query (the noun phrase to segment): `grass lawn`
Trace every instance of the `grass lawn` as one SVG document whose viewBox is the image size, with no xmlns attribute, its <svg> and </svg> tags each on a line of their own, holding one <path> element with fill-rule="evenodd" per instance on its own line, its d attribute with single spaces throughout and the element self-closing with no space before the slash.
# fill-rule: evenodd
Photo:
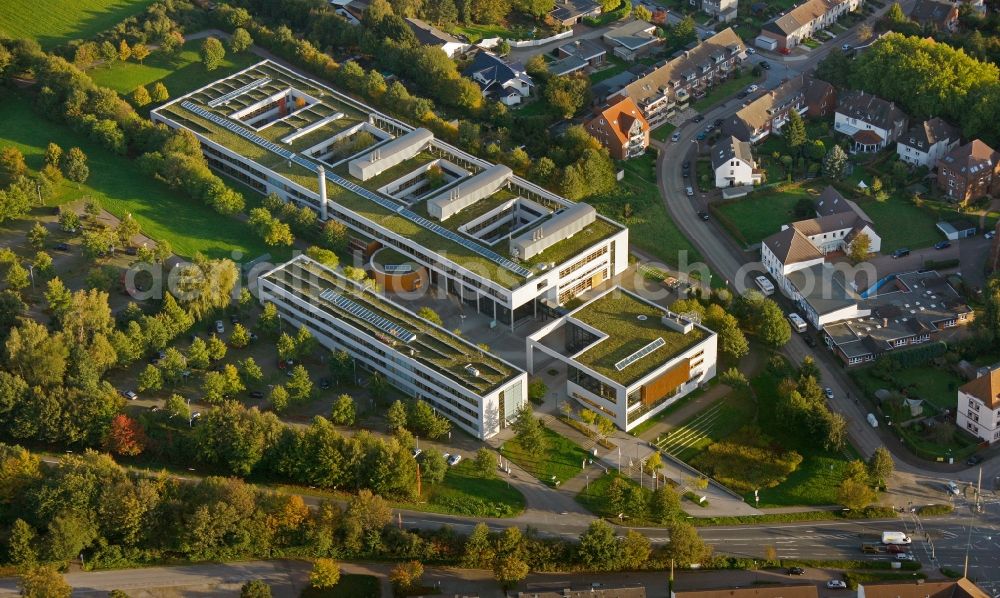
<svg viewBox="0 0 1000 598">
<path fill-rule="evenodd" d="M 182 51 L 177 56 L 170 58 L 155 50 L 141 65 L 131 60 L 125 63 L 117 62 L 109 68 L 100 65 L 87 72 L 97 84 L 116 90 L 121 94 L 129 94 L 139 85 L 149 85 L 158 81 L 166 86 L 172 97 L 178 97 L 239 70 L 246 68 L 260 60 L 256 55 L 246 52 L 235 55 L 229 52 L 220 67 L 213 71 L 207 71 L 198 58 L 198 49 L 204 40 L 194 40 L 185 44 Z"/>
<path fill-rule="evenodd" d="M 656 439 L 654 443 L 660 449 L 684 461 L 689 462 L 712 444 L 732 434 L 752 419 L 755 409 L 749 390 L 742 389 L 732 393 L 691 418 L 678 427 L 670 430 L 668 434 Z"/>
<path fill-rule="evenodd" d="M 659 192 L 653 170 L 655 163 L 655 153 L 651 150 L 642 156 L 624 162 L 625 176 L 615 191 L 604 196 L 588 198 L 587 202 L 594 206 L 602 214 L 630 227 L 630 242 L 655 258 L 672 267 L 677 267 L 682 263 L 690 264 L 702 260 L 700 253 L 695 249 L 669 216 Z M 623 218 L 623 210 L 626 203 L 630 204 L 633 213 L 629 218 Z M 686 260 L 680 260 L 681 252 L 686 252 Z"/>
<path fill-rule="evenodd" d="M 542 454 L 535 454 L 527 451 L 519 445 L 516 438 L 504 443 L 500 449 L 503 456 L 513 461 L 540 480 L 547 484 L 553 484 L 553 476 L 560 484 L 580 473 L 582 464 L 590 455 L 575 443 L 553 431 L 543 427 L 543 431 L 549 448 Z"/>
<path fill-rule="evenodd" d="M 589 78 L 592 85 L 599 83 L 625 71 L 630 65 L 616 56 L 609 56 L 607 59 L 607 64 L 602 67 L 602 69 L 590 74 Z"/>
<path fill-rule="evenodd" d="M 812 453 L 800 451 L 803 456 L 803 460 L 799 467 L 777 486 L 759 491 L 761 508 L 771 507 L 798 506 L 804 505 L 819 506 L 837 504 L 837 490 L 848 462 L 842 454 L 833 454 L 819 451 Z M 754 504 L 754 497 L 752 492 L 745 494 L 745 500 L 750 504 Z"/>
<path fill-rule="evenodd" d="M 576 495 L 575 500 L 591 512 L 599 517 L 617 519 L 618 513 L 609 505 L 608 496 L 608 491 L 613 481 L 619 477 L 635 488 L 639 488 L 638 483 L 626 476 L 622 476 L 614 471 L 591 480 L 588 485 Z M 648 488 L 642 487 L 640 491 L 648 501 L 652 494 Z M 652 522 L 636 520 L 632 519 L 628 522 L 633 525 L 640 525 L 649 523 L 656 524 Z"/>
<path fill-rule="evenodd" d="M 449 468 L 443 483 L 431 486 L 423 495 L 424 502 L 411 507 L 425 511 L 483 517 L 510 517 L 521 513 L 525 506 L 524 496 L 500 477 L 486 479 L 478 475 L 471 460 L 464 460 L 456 466 Z"/>
<path fill-rule="evenodd" d="M 310 587 L 304 588 L 300 594 L 301 598 L 380 598 L 380 584 L 378 578 L 370 575 L 350 574 L 342 574 L 338 583 L 331 588 L 321 589 Z"/>
<path fill-rule="evenodd" d="M 706 96 L 692 103 L 691 107 L 700 112 L 702 112 L 720 102 L 733 96 L 743 88 L 754 82 L 757 78 L 748 71 L 741 76 L 728 80 L 721 84 L 716 86 L 709 91 Z"/>
<path fill-rule="evenodd" d="M 899 386 L 898 390 L 907 389 L 910 396 L 926 400 L 941 409 L 950 409 L 954 411 L 957 407 L 957 389 L 964 381 L 952 371 L 930 366 L 920 366 L 901 369 L 894 371 L 892 375 L 895 381 Z M 880 388 L 890 388 L 891 383 L 875 377 L 873 368 L 865 368 L 858 371 L 857 375 L 864 387 L 872 392 Z"/>
<path fill-rule="evenodd" d="M 651 131 L 651 137 L 662 142 L 666 142 L 672 133 L 676 130 L 676 126 L 669 123 L 663 123 L 655 129 Z"/>
<path fill-rule="evenodd" d="M 695 164 L 695 172 L 697 184 L 701 190 L 706 191 L 710 190 L 714 188 L 714 173 L 711 164 L 711 160 L 707 158 L 699 158 Z"/>
<path fill-rule="evenodd" d="M 448 31 L 453 34 L 461 34 L 466 36 L 471 43 L 477 43 L 483 39 L 494 38 L 500 37 L 506 39 L 516 39 L 516 35 L 509 29 L 501 25 L 481 24 L 471 24 L 467 25 L 458 25 L 448 28 Z"/>
<path fill-rule="evenodd" d="M 810 194 L 801 187 L 794 185 L 789 187 L 773 188 L 757 191 L 742 199 L 728 204 L 718 206 L 716 212 L 726 219 L 723 224 L 736 230 L 744 238 L 736 240 L 749 245 L 758 243 L 764 238 L 781 230 L 781 226 L 795 220 L 793 209 L 798 200 Z"/>
<path fill-rule="evenodd" d="M 153 0 L 4 0 L 0 5 L 0 37 L 21 38 L 34 38 L 47 50 L 74 39 L 90 38 L 100 32 L 113 26 L 126 17 L 141 13 Z"/>
<path fill-rule="evenodd" d="M 912 249 L 930 246 L 944 238 L 936 226 L 936 220 L 932 214 L 918 207 L 907 199 L 892 195 L 884 202 L 878 202 L 872 199 L 857 200 L 860 206 L 874 222 L 875 229 L 882 238 L 881 253 L 887 254 L 901 247 L 908 247 Z"/>
<path fill-rule="evenodd" d="M 36 169 L 41 168 L 45 147 L 51 141 L 57 142 L 66 150 L 74 146 L 80 147 L 88 156 L 90 176 L 86 184 L 80 186 L 67 182 L 62 183 L 59 194 L 54 203 L 63 203 L 89 197 L 120 218 L 130 212 L 139 223 L 144 233 L 155 239 L 167 239 L 177 254 L 189 257 L 197 251 L 211 257 L 231 257 L 232 251 L 240 251 L 244 256 L 255 257 L 269 250 L 249 229 L 245 223 L 218 214 L 206 206 L 169 189 L 140 171 L 135 162 L 114 154 L 67 127 L 44 119 L 31 110 L 32 97 L 13 95 L 0 102 L 0 146 L 14 145 L 24 153 L 29 167 Z"/>
</svg>

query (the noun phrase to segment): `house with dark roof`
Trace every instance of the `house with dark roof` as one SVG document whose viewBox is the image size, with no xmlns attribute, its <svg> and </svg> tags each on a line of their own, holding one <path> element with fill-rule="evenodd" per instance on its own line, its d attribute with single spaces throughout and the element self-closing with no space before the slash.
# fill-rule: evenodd
<svg viewBox="0 0 1000 598">
<path fill-rule="evenodd" d="M 757 143 L 765 139 L 772 133 L 778 133 L 787 120 L 791 109 L 803 116 L 819 117 L 831 114 L 835 106 L 836 98 L 836 89 L 829 83 L 804 75 L 798 75 L 752 101 L 723 122 L 722 131 L 741 140 Z"/>
<path fill-rule="evenodd" d="M 764 49 L 784 51 L 796 47 L 805 39 L 811 37 L 814 33 L 835 23 L 842 15 L 859 8 L 864 0 L 806 0 L 784 14 L 763 25 L 761 32 L 755 40 L 755 45 Z"/>
<path fill-rule="evenodd" d="M 725 23 L 729 22 L 737 18 L 738 4 L 738 0 L 702 0 L 701 5 L 702 11 L 717 18 L 718 22 Z"/>
<path fill-rule="evenodd" d="M 710 151 L 712 168 L 715 174 L 715 186 L 720 188 L 759 184 L 762 179 L 762 171 L 758 168 L 752 154 L 750 142 L 742 141 L 732 136 L 722 138 Z"/>
<path fill-rule="evenodd" d="M 650 138 L 650 127 L 639 109 L 630 98 L 624 98 L 619 101 L 601 110 L 592 118 L 585 123 L 585 129 L 608 149 L 612 157 L 619 160 L 623 160 L 643 154 L 648 146 Z"/>
<path fill-rule="evenodd" d="M 990 443 L 1000 440 L 1000 365 L 959 387 L 958 392 L 957 415 L 956 425 L 961 428 Z"/>
<path fill-rule="evenodd" d="M 668 61 L 661 62 L 645 71 L 636 79 L 613 93 L 614 96 L 629 97 L 638 105 L 647 121 L 654 128 L 676 113 L 678 109 L 686 108 L 692 94 L 699 90 L 703 90 L 729 78 L 733 72 L 746 58 L 745 47 L 741 39 L 732 28 L 727 28 L 677 55 Z"/>
<path fill-rule="evenodd" d="M 936 166 L 937 161 L 957 147 L 960 140 L 960 133 L 958 129 L 940 118 L 936 117 L 914 125 L 904 134 L 897 139 L 897 153 L 900 159 L 914 166 L 922 166 L 932 169 Z"/>
<path fill-rule="evenodd" d="M 925 27 L 944 32 L 953 32 L 958 28 L 959 14 L 958 3 L 940 0 L 917 0 L 909 14 L 909 18 Z"/>
<path fill-rule="evenodd" d="M 956 580 L 936 581 L 920 580 L 893 582 L 880 582 L 861 584 L 858 588 L 858 598 L 990 598 L 990 595 L 966 578 Z"/>
<path fill-rule="evenodd" d="M 484 50 L 480 50 L 476 55 L 470 65 L 463 71 L 464 75 L 474 80 L 480 87 L 484 96 L 495 99 L 509 106 L 519 104 L 524 98 L 529 96 L 534 84 L 522 65 L 515 63 L 507 63 L 497 56 Z"/>
<path fill-rule="evenodd" d="M 850 152 L 855 153 L 864 153 L 880 151 L 896 140 L 906 130 L 908 119 L 907 115 L 893 103 L 863 91 L 849 91 L 841 93 L 835 115 L 834 127 L 836 131 L 851 138 Z"/>
<path fill-rule="evenodd" d="M 613 53 L 627 62 L 632 62 L 645 55 L 659 44 L 659 39 L 654 33 L 656 26 L 643 20 L 636 19 L 612 28 L 602 36 L 604 41 L 613 48 Z"/>
<path fill-rule="evenodd" d="M 954 149 L 937 161 L 937 184 L 951 201 L 962 203 L 997 192 L 1000 187 L 1000 153 L 978 139 Z"/>
<path fill-rule="evenodd" d="M 556 52 L 559 59 L 549 64 L 548 71 L 554 75 L 565 75 L 573 72 L 595 68 L 605 64 L 607 51 L 603 46 L 588 39 L 581 39 L 572 41 L 559 47 Z"/>
<path fill-rule="evenodd" d="M 774 585 L 737 588 L 730 587 L 715 589 L 677 590 L 671 592 L 671 598 L 817 598 L 818 592 L 815 584 L 798 584 L 794 585 L 774 584 Z"/>
<path fill-rule="evenodd" d="M 571 27 L 575 25 L 584 18 L 596 16 L 602 13 L 602 5 L 594 0 L 557 0 L 552 11 L 550 11 L 548 16 L 553 20 L 567 27 Z"/>
<path fill-rule="evenodd" d="M 413 18 L 407 18 L 405 21 L 419 42 L 423 45 L 437 47 L 441 48 L 449 58 L 453 58 L 455 54 L 463 52 L 470 48 L 470 44 L 466 43 L 451 35 L 419 19 Z"/>
</svg>

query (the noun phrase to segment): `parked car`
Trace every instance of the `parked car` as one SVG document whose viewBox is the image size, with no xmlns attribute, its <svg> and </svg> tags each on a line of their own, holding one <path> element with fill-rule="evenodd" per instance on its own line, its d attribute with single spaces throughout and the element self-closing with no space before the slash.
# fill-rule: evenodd
<svg viewBox="0 0 1000 598">
<path fill-rule="evenodd" d="M 950 241 L 946 240 L 942 240 L 935 244 L 934 247 L 937 250 L 942 250 L 950 247 L 951 245 Z"/>
<path fill-rule="evenodd" d="M 705 120 L 705 116 L 701 114 L 697 114 L 693 119 L 694 124 L 695 123 L 699 123 Z"/>
<path fill-rule="evenodd" d="M 961 493 L 960 489 L 956 483 L 952 481 L 948 481 L 945 485 L 947 492 L 958 497 Z"/>
<path fill-rule="evenodd" d="M 717 128 L 721 128 L 724 122 L 724 119 L 720 118 L 718 118 L 713 121 L 713 127 Z"/>
<path fill-rule="evenodd" d="M 827 387 L 825 388 L 824 389 L 824 393 L 825 397 L 829 400 L 833 400 L 834 398 L 834 393 L 832 389 L 833 388 Z"/>
<path fill-rule="evenodd" d="M 215 323 L 215 332 L 219 334 L 221 334 L 225 332 L 224 324 L 222 320 L 216 320 Z"/>
<path fill-rule="evenodd" d="M 849 44 L 846 44 L 846 43 L 841 46 L 841 50 L 845 52 L 851 51 L 854 48 Z"/>
<path fill-rule="evenodd" d="M 990 231 L 984 234 L 984 238 L 988 240 L 992 240 L 995 236 L 995 231 Z"/>
<path fill-rule="evenodd" d="M 842 580 L 838 580 L 832 579 L 827 582 L 826 587 L 829 589 L 847 589 L 847 584 Z"/>
<path fill-rule="evenodd" d="M 691 186 L 687 186 L 685 190 L 687 196 L 690 197 L 694 195 L 694 192 L 692 187 Z"/>
<path fill-rule="evenodd" d="M 680 133 L 678 132 L 674 132 L 671 136 L 670 138 L 671 142 L 678 142 L 680 138 Z"/>
<path fill-rule="evenodd" d="M 910 254 L 910 250 L 907 248 L 899 248 L 892 253 L 891 256 L 894 259 L 904 257 Z"/>
<path fill-rule="evenodd" d="M 250 397 L 256 399 L 260 399 L 264 397 L 263 392 L 259 391 L 250 391 L 249 395 Z"/>
<path fill-rule="evenodd" d="M 889 544 L 887 547 L 887 551 L 889 554 L 893 554 L 897 555 L 902 554 L 907 552 L 907 547 L 903 545 L 895 544 Z"/>
<path fill-rule="evenodd" d="M 703 221 L 709 221 L 710 218 L 708 213 L 704 211 L 699 211 L 697 214 L 699 218 Z"/>
<path fill-rule="evenodd" d="M 230 323 L 236 325 L 234 324 L 240 323 L 241 320 L 239 315 L 233 313 L 230 317 Z"/>
<path fill-rule="evenodd" d="M 682 168 L 685 170 L 689 170 L 691 165 L 691 161 L 687 160 L 682 163 Z"/>
<path fill-rule="evenodd" d="M 127 390 L 122 393 L 123 397 L 129 400 L 136 400 L 139 398 L 136 392 L 135 392 L 131 390 Z"/>
<path fill-rule="evenodd" d="M 771 66 L 767 61 L 761 61 L 759 64 L 760 67 L 765 70 L 770 70 Z"/>
<path fill-rule="evenodd" d="M 707 136 L 707 132 L 703 131 L 702 131 L 697 134 L 696 139 L 699 141 L 705 140 Z"/>
<path fill-rule="evenodd" d="M 746 90 L 748 94 L 751 94 L 755 92 L 759 89 L 759 86 L 755 84 L 750 84 L 752 85 L 748 86 Z"/>
<path fill-rule="evenodd" d="M 55 248 L 60 251 L 68 252 L 70 248 L 68 244 L 64 242 L 62 242 L 55 245 Z"/>
<path fill-rule="evenodd" d="M 137 254 L 137 248 L 133 246 L 129 246 L 125 249 L 125 253 L 130 256 L 136 256 Z"/>
<path fill-rule="evenodd" d="M 976 454 L 969 457 L 965 463 L 969 466 L 974 466 L 982 463 L 984 459 L 981 455 Z"/>
<path fill-rule="evenodd" d="M 915 561 L 916 557 L 912 554 L 908 553 L 899 553 L 894 557 L 899 561 Z"/>
<path fill-rule="evenodd" d="M 450 466 L 454 466 L 458 464 L 462 459 L 462 455 L 456 453 L 456 454 L 449 456 L 446 463 Z"/>
<path fill-rule="evenodd" d="M 803 338 L 804 341 L 809 347 L 814 348 L 818 345 L 814 337 L 810 335 L 805 335 Z"/>
<path fill-rule="evenodd" d="M 787 571 L 787 575 L 804 575 L 805 572 L 803 568 L 799 567 L 790 567 Z"/>
<path fill-rule="evenodd" d="M 331 380 L 328 378 L 321 378 L 319 381 L 319 387 L 322 389 L 329 389 L 331 385 Z"/>
<path fill-rule="evenodd" d="M 744 90 L 745 91 L 741 91 L 737 94 L 737 98 L 741 100 L 745 98 L 750 94 Z"/>
</svg>

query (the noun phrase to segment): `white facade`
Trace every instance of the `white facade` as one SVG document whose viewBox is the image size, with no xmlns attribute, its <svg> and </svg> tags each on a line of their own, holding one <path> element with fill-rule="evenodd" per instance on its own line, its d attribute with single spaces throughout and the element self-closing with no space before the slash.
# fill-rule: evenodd
<svg viewBox="0 0 1000 598">
<path fill-rule="evenodd" d="M 860 119 L 852 118 L 838 111 L 835 114 L 835 123 L 834 127 L 836 131 L 851 137 L 860 131 L 872 131 L 881 137 L 881 141 L 871 145 L 872 147 L 861 149 L 857 148 L 855 143 L 852 142 L 851 151 L 877 151 L 885 148 L 895 137 L 894 132 L 872 124 Z"/>
<path fill-rule="evenodd" d="M 803 235 L 824 255 L 835 251 L 848 251 L 850 243 L 848 237 L 855 226 L 849 226 L 844 228 L 833 228 L 819 233 Z M 873 253 L 879 253 L 881 244 L 881 238 L 870 225 L 865 224 L 858 234 L 864 234 L 868 236 L 870 241 L 869 251 Z"/>
<path fill-rule="evenodd" d="M 783 294 L 789 297 L 793 296 L 797 291 L 788 279 L 788 275 L 795 271 L 810 268 L 824 263 L 825 259 L 822 255 L 807 260 L 792 262 L 784 262 L 773 253 L 767 243 L 761 243 L 761 260 L 766 270 L 777 282 L 779 288 Z"/>
<path fill-rule="evenodd" d="M 528 382 L 526 373 L 503 361 L 514 375 L 489 393 L 480 394 L 425 362 L 410 356 L 406 345 L 390 340 L 384 335 L 375 335 L 353 324 L 307 292 L 292 292 L 275 280 L 275 273 L 299 261 L 306 262 L 347 284 L 355 284 L 305 256 L 301 255 L 258 278 L 259 300 L 263 303 L 270 302 L 276 306 L 281 317 L 295 327 L 305 326 L 322 345 L 332 351 L 342 350 L 348 353 L 361 368 L 382 374 L 390 384 L 412 397 L 425 400 L 460 428 L 477 438 L 485 440 L 495 435 L 512 420 L 518 409 L 527 402 Z M 472 355 L 480 349 L 442 329 L 435 328 L 439 334 L 445 335 Z M 418 317 L 401 306 L 384 299 L 379 300 L 414 318 Z M 360 302 L 357 296 L 351 295 L 352 299 Z"/>
<path fill-rule="evenodd" d="M 737 10 L 738 6 L 738 0 L 702 0 L 702 10 L 708 14 L 715 16 Z"/>
<path fill-rule="evenodd" d="M 938 141 L 927 148 L 922 149 L 910 144 L 908 139 L 900 138 L 897 142 L 897 153 L 900 159 L 917 167 L 923 166 L 933 170 L 938 160 L 957 146 L 960 140 L 958 138 L 950 140 L 942 140 Z"/>
<path fill-rule="evenodd" d="M 1000 368 L 995 367 L 960 387 L 957 394 L 957 404 L 956 425 L 986 442 L 991 443 L 1000 440 Z"/>
<path fill-rule="evenodd" d="M 717 188 L 758 184 L 761 180 L 761 176 L 759 172 L 755 174 L 755 165 L 738 158 L 733 158 L 715 168 L 715 184 Z"/>
</svg>

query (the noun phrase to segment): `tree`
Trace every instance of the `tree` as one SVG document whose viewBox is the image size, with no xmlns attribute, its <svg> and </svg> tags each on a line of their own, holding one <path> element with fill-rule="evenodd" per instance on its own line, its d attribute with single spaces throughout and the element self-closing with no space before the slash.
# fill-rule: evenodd
<svg viewBox="0 0 1000 598">
<path fill-rule="evenodd" d="M 195 337 L 188 349 L 187 360 L 188 365 L 196 369 L 206 369 L 210 363 L 209 351 L 205 342 L 201 337 Z"/>
<path fill-rule="evenodd" d="M 492 479 L 496 477 L 496 471 L 498 467 L 498 461 L 495 453 L 485 447 L 481 447 L 477 452 L 474 461 L 474 467 L 481 477 L 487 479 Z"/>
<path fill-rule="evenodd" d="M 599 437 L 606 438 L 614 432 L 615 426 L 613 421 L 605 416 L 601 415 L 596 418 L 596 430 Z"/>
<path fill-rule="evenodd" d="M 163 380 L 161 370 L 153 364 L 147 364 L 144 370 L 138 375 L 137 383 L 139 392 L 152 391 L 157 391 L 163 388 Z"/>
<path fill-rule="evenodd" d="M 500 582 L 504 589 L 508 589 L 526 577 L 529 571 L 529 567 L 525 559 L 523 538 L 520 529 L 515 526 L 504 530 L 500 535 L 496 542 L 492 566 L 495 579 Z"/>
<path fill-rule="evenodd" d="M 857 30 L 857 37 L 859 42 L 863 44 L 871 39 L 873 35 L 873 30 L 871 26 L 866 23 L 862 23 Z"/>
<path fill-rule="evenodd" d="M 25 598 L 70 598 L 72 591 L 71 587 L 54 567 L 39 567 L 28 570 L 22 575 L 20 580 L 21 596 Z"/>
<path fill-rule="evenodd" d="M 389 578 L 394 587 L 403 594 L 418 586 L 424 572 L 424 566 L 418 561 L 414 560 L 397 564 L 390 572 Z"/>
<path fill-rule="evenodd" d="M 230 50 L 234 53 L 240 53 L 250 47 L 253 43 L 252 37 L 250 35 L 243 27 L 238 27 L 233 33 L 229 43 Z"/>
<path fill-rule="evenodd" d="M 654 477 L 663 466 L 662 458 L 659 451 L 653 451 L 644 462 L 643 466 L 646 472 Z"/>
<path fill-rule="evenodd" d="M 77 147 L 73 147 L 64 155 L 62 160 L 61 169 L 66 179 L 81 184 L 85 182 L 89 176 L 89 169 L 87 165 L 87 158 L 83 151 Z"/>
<path fill-rule="evenodd" d="M 317 340 L 312 335 L 308 328 L 301 326 L 297 332 L 295 340 L 295 358 L 302 359 L 310 356 L 315 352 L 319 345 Z"/>
<path fill-rule="evenodd" d="M 892 22 L 901 23 L 906 22 L 909 20 L 898 2 L 893 2 L 889 10 L 886 14 L 886 18 Z"/>
<path fill-rule="evenodd" d="M 433 484 L 440 483 L 444 478 L 447 472 L 448 467 L 446 462 L 442 453 L 436 449 L 429 448 L 424 450 L 421 455 L 420 469 L 422 478 L 425 483 Z"/>
<path fill-rule="evenodd" d="M 420 308 L 417 313 L 418 316 L 438 326 L 443 326 L 444 324 L 439 314 L 431 308 L 426 306 Z"/>
<path fill-rule="evenodd" d="M 805 125 L 797 110 L 789 110 L 788 119 L 781 132 L 785 138 L 788 145 L 797 155 L 801 154 L 802 148 L 808 140 Z"/>
<path fill-rule="evenodd" d="M 314 565 L 310 573 L 309 578 L 311 587 L 322 589 L 331 588 L 338 584 L 340 580 L 340 568 L 338 563 L 331 559 L 327 558 L 319 558 L 314 561 Z"/>
<path fill-rule="evenodd" d="M 226 52 L 222 43 L 216 37 L 208 37 L 202 43 L 199 50 L 199 57 L 207 71 L 212 71 L 220 67 L 225 57 Z"/>
<path fill-rule="evenodd" d="M 354 425 L 356 418 L 356 410 L 355 403 L 352 397 L 346 394 L 341 394 L 335 401 L 331 411 L 330 420 L 334 423 L 340 425 L 345 425 L 349 426 Z"/>
<path fill-rule="evenodd" d="M 119 455 L 134 456 L 141 454 L 146 447 L 147 441 L 145 431 L 141 425 L 135 420 L 121 412 L 112 420 L 110 429 L 105 437 L 104 445 L 107 450 Z"/>
<path fill-rule="evenodd" d="M 461 562 L 462 568 L 484 568 L 489 566 L 494 559 L 494 548 L 491 541 L 491 535 L 489 529 L 486 524 L 480 522 L 475 526 L 465 542 Z"/>
<path fill-rule="evenodd" d="M 346 250 L 349 233 L 347 227 L 341 222 L 332 219 L 327 221 L 323 224 L 322 233 L 323 243 L 336 252 L 342 253 Z"/>
<path fill-rule="evenodd" d="M 105 64 L 106 67 L 110 68 L 119 58 L 119 53 L 117 48 L 109 41 L 105 41 L 100 44 L 98 52 L 101 59 Z"/>
<path fill-rule="evenodd" d="M 285 386 L 289 394 L 289 398 L 294 402 L 303 402 L 307 400 L 312 396 L 313 384 L 309 377 L 309 373 L 303 365 L 297 363 L 291 371 L 291 376 Z"/>
<path fill-rule="evenodd" d="M 272 595 L 270 586 L 263 579 L 255 579 L 245 583 L 241 588 L 240 598 L 271 598 Z"/>
<path fill-rule="evenodd" d="M 639 5 L 634 8 L 633 15 L 639 20 L 648 22 L 652 21 L 652 13 L 643 5 Z"/>
<path fill-rule="evenodd" d="M 36 249 L 42 249 L 44 246 L 49 233 L 45 226 L 36 221 L 27 234 L 28 241 L 31 246 Z"/>
<path fill-rule="evenodd" d="M 586 77 L 571 75 L 558 75 L 550 78 L 545 86 L 544 95 L 547 102 L 558 111 L 563 118 L 570 118 L 583 106 L 589 101 L 589 81 Z"/>
<path fill-rule="evenodd" d="M 176 417 L 185 420 L 189 419 L 190 415 L 190 411 L 186 401 L 183 397 L 177 394 L 173 394 L 165 401 L 165 410 L 169 417 Z"/>
<path fill-rule="evenodd" d="M 242 348 L 248 346 L 251 339 L 249 331 L 240 323 L 236 323 L 233 327 L 229 340 L 230 345 L 236 348 Z"/>
<path fill-rule="evenodd" d="M 147 89 L 143 86 L 139 84 L 131 94 L 132 103 L 137 107 L 143 107 L 152 102 L 151 97 Z"/>
<path fill-rule="evenodd" d="M 16 519 L 11 526 L 8 544 L 8 558 L 10 563 L 20 568 L 26 568 L 34 566 L 37 562 L 38 557 L 37 552 L 34 546 L 36 539 L 36 532 L 28 523 L 21 519 Z"/>
<path fill-rule="evenodd" d="M 676 44 L 682 46 L 697 40 L 696 26 L 692 15 L 686 15 L 684 19 L 675 25 L 671 32 Z"/>
<path fill-rule="evenodd" d="M 544 453 L 547 449 L 547 439 L 540 421 L 534 416 L 529 404 L 525 403 L 518 411 L 514 424 L 512 426 L 518 443 L 524 450 L 537 455 Z"/>
<path fill-rule="evenodd" d="M 674 519 L 680 512 L 680 497 L 673 487 L 664 483 L 653 492 L 650 503 L 650 510 L 658 523 L 665 524 Z"/>
<path fill-rule="evenodd" d="M 44 162 L 45 166 L 52 166 L 58 168 L 63 154 L 62 148 L 57 144 L 53 142 L 49 142 L 44 155 Z"/>
<path fill-rule="evenodd" d="M 328 268 L 335 269 L 339 266 L 339 258 L 333 251 L 316 246 L 309 246 L 305 252 L 307 256 L 328 267 Z"/>
<path fill-rule="evenodd" d="M 387 412 L 387 418 L 390 431 L 394 431 L 399 429 L 406 428 L 407 424 L 407 411 L 405 406 L 399 399 L 392 404 Z"/>
<path fill-rule="evenodd" d="M 840 146 L 835 144 L 829 150 L 823 160 L 823 171 L 826 176 L 835 180 L 841 180 L 846 174 L 848 156 Z"/>
<path fill-rule="evenodd" d="M 20 291 L 27 287 L 30 283 L 29 271 L 23 267 L 19 262 L 14 262 L 9 266 L 4 278 L 4 281 L 7 287 L 16 291 Z"/>
<path fill-rule="evenodd" d="M 621 558 L 621 547 L 611 525 L 603 520 L 599 519 L 592 522 L 584 533 L 579 538 L 578 555 L 582 563 L 590 569 L 603 570 L 610 570 L 616 568 Z"/>
<path fill-rule="evenodd" d="M 669 540 L 666 546 L 666 553 L 678 566 L 687 567 L 693 564 L 701 563 L 711 555 L 711 549 L 705 545 L 694 526 L 684 522 L 674 522 L 669 527 Z"/>
<path fill-rule="evenodd" d="M 866 233 L 860 233 L 850 242 L 848 249 L 848 257 L 853 263 L 857 263 L 867 260 L 870 251 L 871 239 Z"/>
<path fill-rule="evenodd" d="M 877 497 L 875 492 L 868 484 L 865 480 L 854 478 L 843 479 L 838 490 L 837 497 L 838 502 L 851 510 L 859 510 L 863 509 L 874 502 Z"/>
<path fill-rule="evenodd" d="M 287 409 L 290 402 L 290 398 L 289 393 L 285 387 L 281 385 L 275 385 L 271 390 L 269 394 L 268 401 L 275 412 L 280 413 Z"/>
<path fill-rule="evenodd" d="M 22 152 L 14 146 L 9 146 L 0 150 L 0 188 L 5 188 L 11 185 L 21 177 L 27 175 L 27 167 Z"/>
<path fill-rule="evenodd" d="M 877 485 L 881 486 L 894 473 L 894 462 L 891 454 L 884 446 L 880 446 L 874 451 L 867 464 L 867 468 L 870 479 Z"/>
<path fill-rule="evenodd" d="M 777 349 L 787 343 L 791 337 L 791 328 L 780 307 L 772 300 L 765 298 L 760 304 L 752 317 L 754 330 L 761 341 Z"/>
<path fill-rule="evenodd" d="M 226 344 L 217 336 L 213 335 L 209 337 L 209 338 L 206 344 L 207 353 L 211 361 L 218 361 L 224 358 L 227 352 Z"/>
<path fill-rule="evenodd" d="M 142 43 L 136 43 L 132 48 L 132 55 L 141 65 L 145 59 L 149 56 L 150 52 L 149 47 Z"/>
<path fill-rule="evenodd" d="M 169 100 L 169 93 L 167 87 L 161 82 L 156 82 L 153 86 L 150 96 L 153 103 L 159 103 Z"/>
<path fill-rule="evenodd" d="M 238 367 L 239 373 L 242 378 L 247 384 L 260 382 L 263 378 L 263 372 L 262 370 L 253 357 L 248 357 L 244 360 L 238 362 Z"/>
</svg>

